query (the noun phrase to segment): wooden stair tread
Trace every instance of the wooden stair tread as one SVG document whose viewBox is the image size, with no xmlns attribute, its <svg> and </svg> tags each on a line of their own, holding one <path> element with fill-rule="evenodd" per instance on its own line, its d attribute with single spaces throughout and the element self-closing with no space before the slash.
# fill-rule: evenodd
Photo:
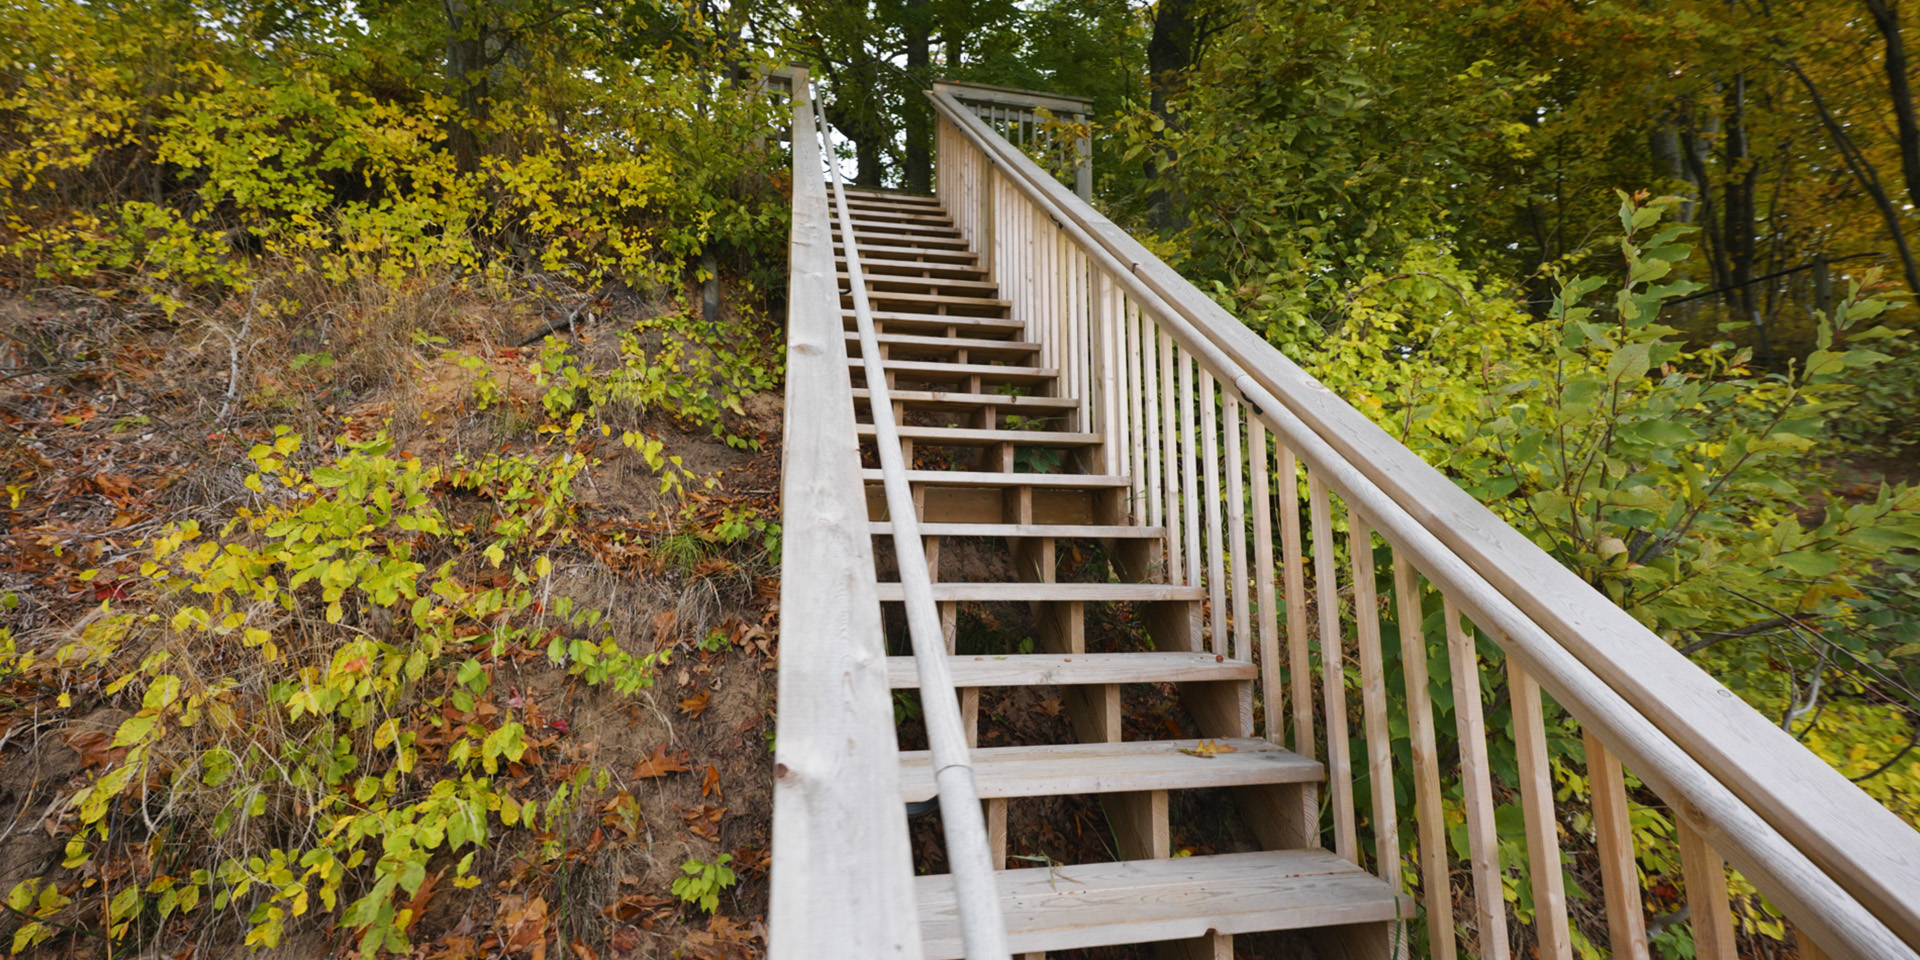
<svg viewBox="0 0 1920 960">
<path fill-rule="evenodd" d="M 1139 652 L 1131 653 L 1032 654 L 997 656 L 948 656 L 955 687 L 993 687 L 1114 684 L 1119 683 L 1237 681 L 1256 679 L 1257 666 L 1249 662 L 1224 660 L 1214 654 L 1177 652 Z M 888 657 L 888 684 L 895 689 L 918 688 L 917 666 L 913 656 Z"/>
<path fill-rule="evenodd" d="M 895 246 L 919 246 L 934 245 L 947 248 L 966 248 L 970 245 L 956 231 L 917 231 L 880 229 L 880 225 L 866 225 L 856 224 L 854 232 L 856 239 L 864 243 L 870 239 L 878 241 L 907 241 L 907 244 L 888 244 Z M 836 225 L 834 233 L 836 246 L 842 246 L 844 242 Z"/>
<path fill-rule="evenodd" d="M 1165 536 L 1165 527 L 1156 526 L 1076 524 L 944 523 L 923 523 L 919 525 L 922 536 L 968 536 L 1009 538 L 1024 537 L 1047 537 L 1065 539 L 1153 539 Z M 893 525 L 887 521 L 872 521 L 870 532 L 875 535 L 893 535 Z"/>
<path fill-rule="evenodd" d="M 905 361 L 881 360 L 882 373 L 894 373 L 912 381 L 943 382 L 961 381 L 976 376 L 993 383 L 1030 384 L 1050 382 L 1058 377 L 1058 369 L 1007 365 L 965 364 L 929 361 Z M 865 367 L 863 358 L 851 357 L 846 361 L 856 375 L 864 375 Z"/>
<path fill-rule="evenodd" d="M 1023 447 L 1078 447 L 1098 445 L 1103 439 L 1102 434 L 1077 432 L 1012 429 L 991 429 L 904 425 L 897 427 L 900 438 L 935 445 L 979 446 L 1005 443 Z M 877 432 L 873 424 L 856 423 L 856 435 L 863 439 L 873 438 Z"/>
<path fill-rule="evenodd" d="M 863 279 L 869 285 L 884 284 L 898 286 L 916 286 L 945 289 L 963 289 L 985 291 L 989 293 L 998 293 L 998 283 L 988 280 L 961 279 L 955 278 L 901 276 L 867 270 Z M 850 275 L 843 270 L 837 274 L 843 290 L 850 289 Z"/>
<path fill-rule="evenodd" d="M 881 344 L 911 348 L 938 348 L 948 350 L 964 350 L 995 354 L 1018 355 L 1036 353 L 1041 349 L 1041 344 L 1028 341 L 986 339 L 982 338 L 915 335 L 883 332 L 876 335 Z M 861 340 L 857 331 L 846 331 L 845 338 L 849 346 L 857 346 Z"/>
<path fill-rule="evenodd" d="M 869 291 L 869 301 L 905 302 L 952 306 L 1006 308 L 1011 307 L 1011 301 L 990 297 L 978 297 L 950 294 L 925 294 L 885 291 Z M 850 289 L 841 293 L 842 300 L 850 300 L 852 295 Z"/>
<path fill-rule="evenodd" d="M 1197 601 L 1205 598 L 1204 587 L 1147 583 L 997 582 L 935 582 L 931 586 L 935 601 L 1016 602 L 1022 601 L 1131 602 Z M 883 602 L 903 602 L 904 592 L 899 582 L 886 581 L 878 584 L 878 599 Z"/>
<path fill-rule="evenodd" d="M 1316 849 L 1253 852 L 1101 864 L 1024 868 L 996 873 L 1010 950 L 1016 954 L 1201 937 L 1210 929 L 1226 935 L 1412 918 L 1416 907 L 1384 882 L 1331 852 Z M 925 960 L 959 960 L 963 955 L 953 883 L 949 875 L 915 877 Z"/>
<path fill-rule="evenodd" d="M 958 263 L 975 262 L 977 255 L 966 249 L 909 247 L 901 246 L 870 244 L 863 240 L 860 249 L 863 261 L 908 263 L 921 262 L 921 258 L 932 257 L 944 258 L 939 262 Z M 837 238 L 834 242 L 837 260 L 844 263 L 843 245 Z"/>
<path fill-rule="evenodd" d="M 884 276 L 909 275 L 916 270 L 942 276 L 953 276 L 979 280 L 987 280 L 987 271 L 981 268 L 952 264 L 876 259 L 863 256 L 863 267 L 869 275 Z"/>
<path fill-rule="evenodd" d="M 1017 336 L 1025 334 L 1026 326 L 1024 321 L 1005 318 L 961 316 L 905 311 L 889 311 L 875 310 L 872 315 L 876 323 L 892 327 L 904 326 L 916 329 L 943 330 L 949 326 L 976 334 L 988 332 L 1002 332 Z M 842 308 L 843 325 L 850 329 L 857 325 L 857 316 L 852 308 Z"/>
<path fill-rule="evenodd" d="M 1071 398 L 1023 396 L 957 391 L 895 390 L 890 394 L 895 402 L 919 408 L 948 409 L 976 409 L 982 407 L 991 407 L 1001 411 L 1018 413 L 1024 411 L 1060 413 L 1077 410 L 1080 402 Z M 863 387 L 854 389 L 855 401 L 867 401 L 871 399 L 869 389 Z"/>
<path fill-rule="evenodd" d="M 1013 473 L 978 471 L 910 470 L 905 473 L 909 483 L 932 486 L 991 487 L 1015 487 L 1028 486 L 1040 488 L 1126 488 L 1132 485 L 1129 477 L 1114 475 L 1077 474 Z M 882 471 L 878 469 L 862 469 L 863 480 L 874 485 L 883 481 Z"/>
<path fill-rule="evenodd" d="M 1200 757 L 1182 750 L 1195 750 L 1202 741 L 1190 739 L 975 748 L 969 752 L 977 789 L 981 798 L 1054 796 L 1289 783 L 1319 782 L 1325 778 L 1323 765 L 1258 738 L 1225 738 L 1205 742 L 1232 746 L 1233 752 Z M 929 751 L 900 751 L 900 789 L 905 803 L 932 799 L 938 793 Z"/>
<path fill-rule="evenodd" d="M 942 210 L 915 210 L 900 208 L 878 208 L 867 206 L 855 206 L 850 204 L 851 221 L 857 225 L 875 223 L 895 223 L 909 225 L 929 224 L 947 228 L 953 228 L 953 219 Z M 838 209 L 831 209 L 829 215 L 830 222 L 837 224 L 840 220 Z"/>
<path fill-rule="evenodd" d="M 921 194 L 913 194 L 897 190 L 889 190 L 866 187 L 842 186 L 850 202 L 855 199 L 918 204 L 933 206 L 940 206 L 940 201 L 936 196 Z M 827 188 L 830 196 L 833 189 L 831 181 L 827 181 Z"/>
</svg>

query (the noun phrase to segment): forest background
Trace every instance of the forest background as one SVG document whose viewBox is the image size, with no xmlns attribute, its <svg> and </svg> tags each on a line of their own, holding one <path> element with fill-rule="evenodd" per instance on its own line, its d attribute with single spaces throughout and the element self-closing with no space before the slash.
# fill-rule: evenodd
<svg viewBox="0 0 1920 960">
<path fill-rule="evenodd" d="M 0 445 L 9 519 L 0 593 L 0 883 L 15 952 L 247 945 L 301 951 L 749 955 L 760 949 L 779 537 L 775 478 L 789 172 L 764 72 L 785 61 L 810 65 L 859 183 L 927 192 L 933 167 L 929 82 L 961 79 L 1092 97 L 1096 202 L 1255 329 L 1908 820 L 1920 824 L 1920 492 L 1920 352 L 1912 345 L 1920 166 L 1907 12 L 1891 0 L 1748 3 L 927 0 L 593 4 L 551 0 L 100 3 L 0 0 L 0 276 L 6 287 Z M 1690 956 L 1684 914 L 1658 912 L 1678 873 L 1670 820 L 1651 802 L 1634 812 L 1658 949 Z M 1741 898 L 1743 938 L 1777 954 L 1785 929 L 1758 897 Z M 1530 912 L 1521 851 L 1504 850 L 1512 911 Z M 1554 763 L 1578 771 L 1578 739 L 1562 719 Z M 1505 724 L 1503 677 L 1487 676 L 1490 723 Z M 1563 827 L 1581 830 L 1577 776 Z"/>
</svg>

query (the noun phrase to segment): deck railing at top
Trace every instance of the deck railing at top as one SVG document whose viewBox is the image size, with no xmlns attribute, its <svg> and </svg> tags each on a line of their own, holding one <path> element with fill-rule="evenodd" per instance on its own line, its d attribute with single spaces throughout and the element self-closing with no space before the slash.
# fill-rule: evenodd
<svg viewBox="0 0 1920 960">
<path fill-rule="evenodd" d="M 935 92 L 947 95 L 1009 141 L 1030 152 L 1049 157 L 1063 172 L 1070 171 L 1075 192 L 1083 201 L 1092 199 L 1091 137 L 1087 125 L 1091 121 L 1092 99 L 1040 93 L 984 84 L 937 80 L 933 85 Z M 1049 118 L 1070 125 L 1065 128 L 1047 123 Z"/>
<path fill-rule="evenodd" d="M 1098 469 L 1132 478 L 1129 522 L 1167 527 L 1164 580 L 1206 587 L 1209 599 L 1191 636 L 1221 656 L 1258 663 L 1262 735 L 1311 758 L 1325 749 L 1334 850 L 1402 884 L 1386 660 L 1375 566 L 1375 538 L 1387 547 L 1414 791 L 1418 876 L 1429 923 L 1431 956 L 1455 957 L 1454 922 L 1462 924 L 1474 956 L 1505 959 L 1511 950 L 1498 849 L 1503 840 L 1525 841 L 1540 957 L 1573 958 L 1542 691 L 1580 724 L 1612 955 L 1644 959 L 1648 950 L 1623 763 L 1673 812 L 1699 957 L 1732 960 L 1736 943 L 1725 866 L 1728 861 L 1784 912 L 1801 937 L 1803 956 L 1914 958 L 1920 945 L 1920 835 L 1305 374 L 1053 178 L 943 86 L 936 84 L 939 195 L 973 248 L 1081 409 L 1081 428 L 1104 435 Z M 1436 753 L 1425 623 L 1438 606 L 1445 658 L 1460 746 L 1457 779 L 1466 822 L 1470 911 L 1455 917 L 1442 800 L 1443 771 Z M 1503 668 L 1509 679 L 1522 832 L 1500 834 L 1479 691 L 1483 670 Z M 1360 758 L 1349 756 L 1348 659 L 1357 660 Z M 1367 847 L 1357 825 L 1356 774 L 1369 789 Z M 1349 559 L 1344 587 L 1335 548 L 1343 515 Z M 1309 630 L 1306 591 L 1310 555 L 1318 623 Z M 1253 703 L 1214 726 L 1252 725 Z M 1308 530 L 1302 531 L 1299 495 L 1305 485 Z"/>
</svg>

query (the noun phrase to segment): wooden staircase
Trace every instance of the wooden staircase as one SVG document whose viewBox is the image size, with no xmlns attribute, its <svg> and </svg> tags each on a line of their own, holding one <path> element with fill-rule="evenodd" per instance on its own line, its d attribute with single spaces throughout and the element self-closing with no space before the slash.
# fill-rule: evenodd
<svg viewBox="0 0 1920 960">
<path fill-rule="evenodd" d="M 908 472 L 972 755 L 974 778 L 985 810 L 1010 947 L 1023 958 L 1088 947 L 1155 942 L 1166 956 L 1231 958 L 1233 935 L 1276 930 L 1303 931 L 1322 956 L 1389 957 L 1405 951 L 1403 920 L 1414 915 L 1412 902 L 1362 867 L 1319 847 L 1321 763 L 1254 736 L 1255 664 L 1208 652 L 1202 627 L 1205 588 L 1167 582 L 1167 530 L 1128 522 L 1134 478 L 1099 473 L 1104 434 L 1090 428 L 1085 403 L 1067 396 L 1060 371 L 1041 364 L 1042 351 L 936 199 L 850 190 L 848 200 L 905 460 L 945 467 Z M 1097 795 L 1111 826 L 1120 862 L 1007 869 L 1007 807 L 1026 798 Z M 977 748 L 981 689 L 1028 686 L 1055 687 L 1079 742 Z M 1170 791 L 1229 788 L 1260 851 L 1171 858 Z M 1036 653 L 953 657 L 961 603 L 1024 604 L 1034 623 Z M 1173 684 L 1204 739 L 1124 740 L 1125 684 Z M 915 878 L 923 949 L 928 959 L 962 957 L 953 885 L 945 874 Z M 859 442 L 871 465 L 874 437 L 841 222 L 832 222 Z M 999 582 L 949 581 L 940 576 L 941 545 L 959 537 L 1004 542 L 1014 578 Z M 1125 649 L 1090 625 L 1089 605 L 1128 604 L 1146 626 L 1153 650 Z M 1071 540 L 1097 542 L 1111 561 L 1104 583 L 1060 581 L 1059 544 Z M 931 759 L 926 751 L 901 751 L 900 801 L 927 801 L 936 793 Z M 879 469 L 866 469 L 870 529 L 880 547 L 892 543 Z M 918 673 L 912 656 L 889 657 L 887 680 L 893 689 L 916 689 Z M 881 603 L 898 607 L 902 586 L 879 582 Z"/>
</svg>

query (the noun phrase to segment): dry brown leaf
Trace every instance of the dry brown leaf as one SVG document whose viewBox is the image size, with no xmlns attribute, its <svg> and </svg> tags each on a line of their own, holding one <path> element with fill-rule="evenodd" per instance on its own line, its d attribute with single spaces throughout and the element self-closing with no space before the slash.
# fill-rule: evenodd
<svg viewBox="0 0 1920 960">
<path fill-rule="evenodd" d="M 624 954 L 637 950 L 642 941 L 642 933 L 637 929 L 630 926 L 624 926 L 615 931 L 611 941 L 614 948 Z"/>
<path fill-rule="evenodd" d="M 705 840 L 717 843 L 721 840 L 717 825 L 728 808 L 711 804 L 703 804 L 682 810 L 683 819 L 691 832 Z"/>
<path fill-rule="evenodd" d="M 656 747 L 651 756 L 643 759 L 637 764 L 633 772 L 633 778 L 638 779 L 661 777 L 674 772 L 682 772 L 692 770 L 686 763 L 688 756 L 687 752 L 682 751 L 675 755 L 668 755 L 665 743 Z"/>
<path fill-rule="evenodd" d="M 678 701 L 679 709 L 691 719 L 697 719 L 707 707 L 711 698 L 711 690 L 703 690 L 691 696 Z"/>
<path fill-rule="evenodd" d="M 517 896 L 510 896 L 502 899 L 500 911 L 496 917 L 496 927 L 502 931 L 506 951 L 514 953 L 530 950 L 532 960 L 544 960 L 545 955 L 548 905 L 543 898 L 535 897 L 529 902 Z"/>
<path fill-rule="evenodd" d="M 1036 709 L 1047 716 L 1052 717 L 1059 715 L 1063 707 L 1061 700 L 1056 697 L 1044 697 L 1037 702 Z"/>
<path fill-rule="evenodd" d="M 654 634 L 653 641 L 656 650 L 670 643 L 674 633 L 677 621 L 677 612 L 671 608 L 660 612 L 653 618 Z"/>
<path fill-rule="evenodd" d="M 717 800 L 722 799 L 721 792 L 718 782 L 719 778 L 717 770 L 712 764 L 708 764 L 702 783 L 702 796 L 706 797 L 710 794 Z"/>
<path fill-rule="evenodd" d="M 401 927 L 403 933 L 411 929 L 424 913 L 436 890 L 439 882 L 446 870 L 442 870 L 426 878 L 403 909 L 406 918 Z"/>
</svg>

